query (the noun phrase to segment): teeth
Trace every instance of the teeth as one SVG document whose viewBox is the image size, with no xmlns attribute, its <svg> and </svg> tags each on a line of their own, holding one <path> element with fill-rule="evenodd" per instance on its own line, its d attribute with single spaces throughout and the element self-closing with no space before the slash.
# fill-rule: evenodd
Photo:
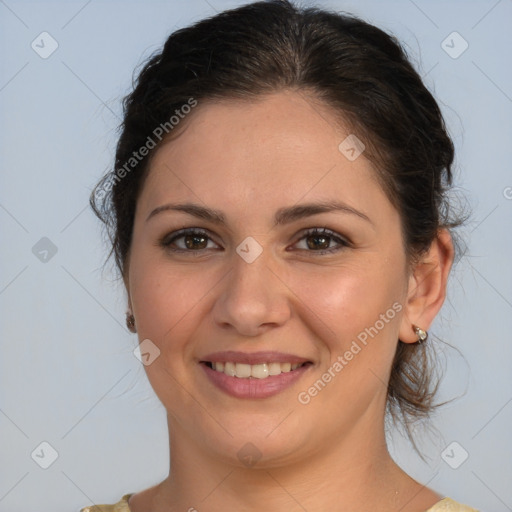
<svg viewBox="0 0 512 512">
<path fill-rule="evenodd" d="M 269 376 L 273 376 L 292 371 L 300 367 L 301 363 L 279 363 L 275 362 L 258 364 L 252 365 L 243 363 L 223 362 L 212 362 L 212 367 L 214 370 L 225 374 L 229 376 L 240 378 L 249 378 L 264 379 Z"/>
<path fill-rule="evenodd" d="M 235 376 L 242 378 L 247 378 L 251 376 L 251 365 L 248 364 L 236 363 L 235 368 Z"/>
<path fill-rule="evenodd" d="M 226 362 L 224 365 L 224 372 L 225 374 L 233 377 L 236 376 L 236 366 L 235 364 L 230 362 Z M 212 363 L 214 364 L 216 365 L 216 363 Z M 214 368 L 217 369 L 216 367 Z"/>
<path fill-rule="evenodd" d="M 279 363 L 270 363 L 269 366 L 269 374 L 272 375 L 279 375 L 281 372 L 281 364 Z"/>
<path fill-rule="evenodd" d="M 281 363 L 281 372 L 290 372 L 291 370 L 291 363 Z"/>
<path fill-rule="evenodd" d="M 263 379 L 269 376 L 269 371 L 268 364 L 264 363 L 262 364 L 252 365 L 251 368 L 251 377 L 261 379 Z M 238 373 L 237 371 L 237 375 L 238 377 Z"/>
</svg>

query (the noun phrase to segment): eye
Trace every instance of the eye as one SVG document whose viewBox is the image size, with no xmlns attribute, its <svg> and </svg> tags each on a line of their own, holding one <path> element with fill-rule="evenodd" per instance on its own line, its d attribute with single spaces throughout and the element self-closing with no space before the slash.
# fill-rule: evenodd
<svg viewBox="0 0 512 512">
<path fill-rule="evenodd" d="M 303 245 L 298 249 L 319 254 L 323 254 L 336 252 L 341 250 L 345 247 L 349 247 L 350 243 L 339 235 L 332 231 L 326 228 L 312 228 L 307 230 L 295 245 L 296 246 Z"/>
<path fill-rule="evenodd" d="M 186 228 L 171 233 L 165 236 L 160 240 L 159 245 L 171 251 L 178 252 L 198 253 L 208 250 L 220 250 L 218 243 L 214 242 L 206 230 L 199 228 Z M 349 242 L 336 233 L 326 228 L 312 228 L 305 231 L 302 237 L 293 246 L 308 252 L 313 252 L 319 255 L 323 254 L 336 252 L 346 247 L 351 246 Z"/>
<path fill-rule="evenodd" d="M 160 240 L 160 244 L 161 246 L 176 252 L 197 252 L 209 249 L 215 249 L 219 247 L 210 237 L 207 231 L 199 228 L 187 228 L 169 234 Z"/>
</svg>

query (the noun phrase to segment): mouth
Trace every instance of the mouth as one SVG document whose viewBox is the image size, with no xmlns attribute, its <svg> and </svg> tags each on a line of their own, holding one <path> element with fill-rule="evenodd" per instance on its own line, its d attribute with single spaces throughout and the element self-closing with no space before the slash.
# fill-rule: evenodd
<svg viewBox="0 0 512 512">
<path fill-rule="evenodd" d="M 278 394 L 289 388 L 299 381 L 314 366 L 314 362 L 295 355 L 269 351 L 265 352 L 249 353 L 229 351 L 206 355 L 198 361 L 210 383 L 223 392 L 240 399 L 255 399 L 268 398 Z"/>
<path fill-rule="evenodd" d="M 283 373 L 289 373 L 307 365 L 313 364 L 308 361 L 302 363 L 280 362 L 269 362 L 254 364 L 240 363 L 229 361 L 220 362 L 204 361 L 200 362 L 216 372 L 222 373 L 228 376 L 243 379 L 265 379 L 272 376 L 277 376 Z"/>
</svg>

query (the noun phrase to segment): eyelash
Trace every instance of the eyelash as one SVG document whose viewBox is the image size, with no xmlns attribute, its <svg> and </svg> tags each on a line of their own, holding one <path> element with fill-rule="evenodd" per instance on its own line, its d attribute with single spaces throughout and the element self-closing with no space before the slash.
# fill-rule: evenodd
<svg viewBox="0 0 512 512">
<path fill-rule="evenodd" d="M 185 228 L 169 234 L 165 236 L 159 241 L 159 245 L 170 251 L 177 253 L 194 253 L 198 256 L 208 249 L 193 250 L 178 248 L 172 248 L 171 246 L 175 241 L 188 236 L 201 236 L 206 238 L 210 241 L 213 241 L 206 230 L 199 228 Z M 294 245 L 306 238 L 314 236 L 321 236 L 328 237 L 332 243 L 333 240 L 339 245 L 336 247 L 320 250 L 314 250 L 300 249 L 318 255 L 329 254 L 339 251 L 343 248 L 350 247 L 350 242 L 336 234 L 336 233 L 326 228 L 310 228 L 305 230 L 301 236 Z"/>
</svg>

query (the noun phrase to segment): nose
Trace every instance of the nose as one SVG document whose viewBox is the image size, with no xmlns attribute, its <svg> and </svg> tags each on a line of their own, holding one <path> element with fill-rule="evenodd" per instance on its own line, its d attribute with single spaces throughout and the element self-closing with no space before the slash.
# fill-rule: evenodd
<svg viewBox="0 0 512 512">
<path fill-rule="evenodd" d="M 225 329 L 232 330 L 240 335 L 254 337 L 259 335 L 270 329 L 284 325 L 291 316 L 289 291 L 279 274 L 275 264 L 270 267 L 271 262 L 264 252 L 253 263 L 248 263 L 236 253 L 233 256 L 231 271 L 226 275 L 213 309 L 215 324 Z"/>
</svg>

